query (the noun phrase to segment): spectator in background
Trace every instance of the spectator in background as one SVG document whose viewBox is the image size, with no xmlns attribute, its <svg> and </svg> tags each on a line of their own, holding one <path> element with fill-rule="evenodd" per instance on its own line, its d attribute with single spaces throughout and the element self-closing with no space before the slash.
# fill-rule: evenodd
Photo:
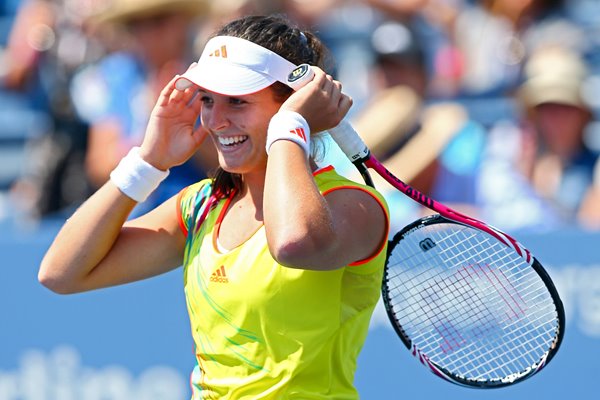
<svg viewBox="0 0 600 400">
<path fill-rule="evenodd" d="M 434 76 L 437 85 L 458 95 L 497 96 L 506 94 L 518 86 L 522 66 L 529 54 L 537 48 L 552 44 L 572 48 L 581 52 L 587 41 L 581 30 L 566 16 L 563 0 L 481 0 L 462 8 L 448 32 L 449 43 L 438 51 Z M 456 64 L 455 74 L 445 73 L 448 64 Z"/>
<path fill-rule="evenodd" d="M 194 59 L 192 29 L 198 17 L 208 13 L 208 3 L 203 0 L 116 0 L 90 19 L 90 23 L 107 37 L 105 29 L 116 29 L 122 48 L 112 52 L 98 63 L 81 71 L 75 79 L 71 88 L 72 95 L 79 113 L 91 125 L 86 162 L 86 170 L 94 187 L 100 187 L 105 183 L 118 162 L 132 147 L 140 144 L 151 109 L 157 98 L 161 89 L 175 74 L 184 72 L 190 59 Z M 199 152 L 199 156 L 172 170 L 169 177 L 152 197 L 137 207 L 136 213 L 142 213 L 170 197 L 184 187 L 205 177 L 206 171 L 217 164 L 212 144 L 207 141 Z"/>
<path fill-rule="evenodd" d="M 480 151 L 483 145 L 485 133 L 481 127 L 470 120 L 467 111 L 460 105 L 454 102 L 432 103 L 427 95 L 428 86 L 426 65 L 421 44 L 409 25 L 393 21 L 388 21 L 379 25 L 372 34 L 371 41 L 374 57 L 370 86 L 374 93 L 367 105 L 358 111 L 353 122 L 355 127 L 373 153 L 389 169 L 401 179 L 422 192 L 446 203 L 451 203 L 462 210 L 471 212 L 475 199 L 475 181 Z M 376 185 L 384 194 L 390 204 L 393 223 L 399 228 L 425 211 L 374 175 Z"/>
<path fill-rule="evenodd" d="M 199 52 L 214 30 L 231 20 L 249 15 L 264 15 L 281 12 L 280 4 L 282 0 L 225 0 L 213 1 L 207 0 L 208 12 L 211 18 L 204 18 L 201 25 L 198 29 L 195 40 L 197 42 L 195 45 Z"/>
<path fill-rule="evenodd" d="M 68 89 L 71 80 L 77 68 L 99 56 L 100 52 L 97 46 L 84 35 L 81 24 L 89 10 L 74 0 L 28 0 L 22 2 L 10 33 L 4 57 L 2 83 L 3 88 L 14 93 L 20 93 L 28 99 L 27 108 L 38 116 L 38 120 L 49 121 L 40 125 L 41 134 L 37 136 L 31 133 L 21 133 L 29 139 L 26 148 L 23 173 L 12 186 L 12 193 L 17 207 L 29 217 L 38 218 L 81 203 L 85 200 L 90 192 L 87 178 L 82 167 L 86 150 L 87 126 L 75 113 Z M 20 126 L 25 129 L 29 121 L 19 121 Z"/>
<path fill-rule="evenodd" d="M 579 208 L 577 217 L 581 228 L 589 230 L 600 230 L 600 157 L 596 162 L 594 169 L 593 182 L 582 201 L 580 208 Z"/>
<path fill-rule="evenodd" d="M 517 94 L 517 99 L 523 110 L 521 125 L 501 124 L 490 132 L 489 144 L 481 174 L 480 197 L 486 220 L 504 229 L 544 229 L 576 224 L 583 201 L 592 186 L 594 167 L 598 156 L 586 146 L 584 138 L 585 129 L 594 117 L 581 92 L 588 76 L 586 65 L 576 53 L 564 48 L 553 46 L 537 50 L 528 61 L 525 68 L 525 79 Z"/>
</svg>

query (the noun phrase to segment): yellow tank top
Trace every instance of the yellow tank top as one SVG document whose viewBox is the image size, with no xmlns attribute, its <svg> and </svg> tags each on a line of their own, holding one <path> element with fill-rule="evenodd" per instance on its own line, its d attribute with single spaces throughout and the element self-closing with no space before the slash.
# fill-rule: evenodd
<svg viewBox="0 0 600 400">
<path fill-rule="evenodd" d="M 187 237 L 184 261 L 185 294 L 196 351 L 197 365 L 191 377 L 193 399 L 357 399 L 358 395 L 353 385 L 357 357 L 366 337 L 372 312 L 379 298 L 387 241 L 373 257 L 333 271 L 315 271 L 287 268 L 277 263 L 269 253 L 264 227 L 259 228 L 244 244 L 224 253 L 218 250 L 216 240 L 219 224 L 231 199 L 226 199 L 209 204 L 210 180 L 204 180 L 183 190 L 180 195 L 180 224 Z M 315 172 L 316 183 L 323 194 L 343 188 L 350 188 L 366 191 L 379 201 L 389 221 L 387 206 L 382 196 L 373 189 L 348 180 L 337 174 L 331 166 Z"/>
</svg>

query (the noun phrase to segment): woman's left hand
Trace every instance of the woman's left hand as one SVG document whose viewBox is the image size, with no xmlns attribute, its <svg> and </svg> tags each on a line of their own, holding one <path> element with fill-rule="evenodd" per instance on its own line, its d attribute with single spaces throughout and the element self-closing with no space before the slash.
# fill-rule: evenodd
<svg viewBox="0 0 600 400">
<path fill-rule="evenodd" d="M 342 92 L 342 86 L 340 82 L 335 80 L 329 75 L 319 68 L 312 66 L 315 73 L 313 80 L 309 82 L 290 96 L 282 105 L 280 110 L 286 110 L 298 112 L 305 118 L 309 125 L 312 132 L 320 132 L 334 127 L 338 125 L 347 113 L 352 105 L 352 98 Z"/>
</svg>

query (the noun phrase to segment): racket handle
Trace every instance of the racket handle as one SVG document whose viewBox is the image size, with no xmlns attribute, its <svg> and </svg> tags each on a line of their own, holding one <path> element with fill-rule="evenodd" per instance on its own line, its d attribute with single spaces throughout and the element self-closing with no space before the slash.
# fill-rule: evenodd
<svg viewBox="0 0 600 400">
<path fill-rule="evenodd" d="M 367 146 L 359 135 L 347 120 L 343 119 L 336 127 L 330 129 L 329 132 L 331 136 L 341 149 L 352 162 L 363 161 L 367 160 L 370 156 L 370 152 Z"/>
</svg>

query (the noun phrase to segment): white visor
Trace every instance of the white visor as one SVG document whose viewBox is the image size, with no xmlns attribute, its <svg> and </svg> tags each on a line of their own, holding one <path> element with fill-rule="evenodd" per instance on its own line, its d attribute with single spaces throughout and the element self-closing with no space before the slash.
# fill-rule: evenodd
<svg viewBox="0 0 600 400">
<path fill-rule="evenodd" d="M 287 84 L 287 77 L 297 66 L 277 54 L 250 41 L 235 37 L 227 36 L 217 36 L 208 41 L 200 58 L 197 65 L 184 73 L 176 82 L 176 88 L 182 90 L 193 84 L 215 93 L 231 96 L 250 94 L 262 90 L 277 81 Z"/>
</svg>

